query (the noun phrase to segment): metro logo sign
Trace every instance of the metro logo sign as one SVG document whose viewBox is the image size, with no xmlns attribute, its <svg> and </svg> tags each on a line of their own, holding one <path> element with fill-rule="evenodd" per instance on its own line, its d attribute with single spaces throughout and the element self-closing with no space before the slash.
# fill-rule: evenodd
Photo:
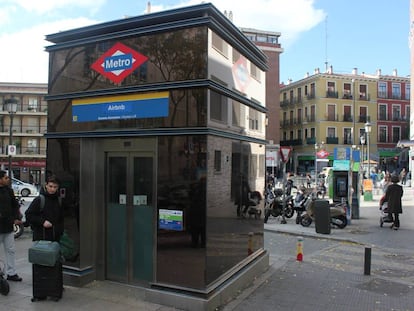
<svg viewBox="0 0 414 311">
<path fill-rule="evenodd" d="M 137 68 L 147 61 L 149 59 L 147 57 L 124 45 L 118 42 L 110 49 L 99 58 L 91 67 L 93 69 L 102 75 L 109 79 L 115 83 L 120 83 L 131 73 Z"/>
<path fill-rule="evenodd" d="M 321 159 L 327 158 L 329 156 L 329 152 L 328 152 L 324 150 L 320 150 L 320 151 L 316 153 L 317 157 Z"/>
</svg>

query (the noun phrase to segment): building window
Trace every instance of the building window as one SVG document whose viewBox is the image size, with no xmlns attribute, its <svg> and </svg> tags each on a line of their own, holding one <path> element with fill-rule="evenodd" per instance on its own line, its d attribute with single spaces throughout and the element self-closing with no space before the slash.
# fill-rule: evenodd
<svg viewBox="0 0 414 311">
<path fill-rule="evenodd" d="M 328 80 L 327 87 L 327 97 L 334 98 L 338 97 L 337 96 L 337 94 L 335 90 L 335 82 L 329 81 Z"/>
<path fill-rule="evenodd" d="M 246 110 L 246 106 L 237 101 L 233 100 L 232 103 L 232 125 L 245 128 Z"/>
<path fill-rule="evenodd" d="M 405 84 L 405 100 L 410 100 L 410 84 Z"/>
<path fill-rule="evenodd" d="M 328 136 L 326 137 L 331 138 L 335 138 L 336 136 L 336 129 L 332 127 L 328 127 L 327 130 L 327 134 Z"/>
<path fill-rule="evenodd" d="M 232 59 L 233 63 L 237 62 L 241 56 L 240 52 L 239 52 L 235 49 L 233 47 L 232 52 Z"/>
<path fill-rule="evenodd" d="M 222 122 L 227 123 L 227 118 L 228 112 L 227 114 L 228 109 L 227 104 L 227 98 L 224 96 L 216 92 L 212 91 L 210 93 L 210 118 L 213 120 Z"/>
<path fill-rule="evenodd" d="M 215 172 L 221 172 L 221 151 L 219 150 L 215 150 L 214 153 L 214 168 Z"/>
<path fill-rule="evenodd" d="M 250 75 L 254 78 L 259 81 L 261 81 L 260 71 L 257 66 L 252 63 L 250 63 Z"/>
<path fill-rule="evenodd" d="M 316 138 L 316 132 L 315 128 L 311 128 L 311 136 L 312 138 Z"/>
<path fill-rule="evenodd" d="M 380 104 L 379 107 L 379 114 L 378 119 L 382 121 L 386 121 L 387 119 L 387 105 Z"/>
<path fill-rule="evenodd" d="M 398 143 L 399 139 L 400 141 L 401 133 L 400 135 L 401 130 L 400 127 L 393 127 L 392 130 L 392 142 L 394 143 Z"/>
<path fill-rule="evenodd" d="M 351 84 L 349 83 L 344 83 L 344 91 L 343 91 L 344 93 L 343 98 L 347 99 L 351 99 L 352 97 L 352 93 Z"/>
<path fill-rule="evenodd" d="M 226 57 L 228 56 L 228 46 L 226 42 L 216 34 L 217 33 L 212 32 L 212 46 L 222 54 Z"/>
<path fill-rule="evenodd" d="M 352 129 L 350 128 L 344 128 L 344 132 L 343 143 L 347 145 L 353 144 L 352 143 Z"/>
<path fill-rule="evenodd" d="M 30 97 L 29 100 L 28 106 L 28 110 L 31 111 L 36 112 L 38 108 L 38 99 L 36 98 Z"/>
<path fill-rule="evenodd" d="M 249 108 L 249 128 L 250 130 L 261 131 L 262 129 L 262 113 L 252 108 Z"/>
<path fill-rule="evenodd" d="M 397 121 L 401 120 L 401 109 L 400 105 L 393 105 L 392 108 L 392 117 L 393 121 Z"/>
<path fill-rule="evenodd" d="M 378 85 L 378 97 L 381 98 L 387 98 L 387 84 L 384 82 L 379 82 Z"/>
<path fill-rule="evenodd" d="M 401 99 L 401 85 L 398 83 L 392 83 L 392 98 L 395 99 Z"/>
<path fill-rule="evenodd" d="M 302 101 L 302 92 L 301 88 L 298 88 L 297 91 L 297 95 L 298 103 L 301 103 Z"/>
<path fill-rule="evenodd" d="M 361 84 L 360 86 L 359 84 L 359 98 L 363 100 L 368 100 L 367 91 L 367 85 L 365 85 Z"/>
<path fill-rule="evenodd" d="M 37 147 L 38 143 L 37 139 L 30 139 L 28 140 L 27 149 L 27 153 L 37 153 Z"/>
<path fill-rule="evenodd" d="M 385 126 L 379 126 L 379 142 L 382 143 L 386 143 L 387 141 L 387 127 Z"/>
</svg>

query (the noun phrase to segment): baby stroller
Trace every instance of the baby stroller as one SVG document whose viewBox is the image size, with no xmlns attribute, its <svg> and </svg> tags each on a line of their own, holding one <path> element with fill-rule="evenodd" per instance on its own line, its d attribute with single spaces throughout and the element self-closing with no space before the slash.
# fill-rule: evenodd
<svg viewBox="0 0 414 311">
<path fill-rule="evenodd" d="M 0 273 L 0 293 L 5 296 L 8 295 L 10 289 L 8 281 L 5 279 L 4 268 L 4 264 L 5 263 L 1 262 Z"/>
<path fill-rule="evenodd" d="M 388 212 L 388 203 L 386 202 L 384 202 L 385 196 L 383 196 L 380 200 L 380 227 L 383 227 L 383 224 L 386 223 L 392 223 L 393 221 Z"/>
</svg>

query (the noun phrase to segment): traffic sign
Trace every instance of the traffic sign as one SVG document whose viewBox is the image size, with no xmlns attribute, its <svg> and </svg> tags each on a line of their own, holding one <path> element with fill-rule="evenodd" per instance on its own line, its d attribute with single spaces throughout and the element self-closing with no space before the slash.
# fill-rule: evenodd
<svg viewBox="0 0 414 311">
<path fill-rule="evenodd" d="M 282 160 L 285 163 L 287 163 L 289 159 L 292 148 L 290 147 L 280 147 L 280 149 Z"/>
<path fill-rule="evenodd" d="M 16 156 L 16 146 L 14 145 L 8 145 L 8 155 L 14 156 L 15 154 Z"/>
</svg>

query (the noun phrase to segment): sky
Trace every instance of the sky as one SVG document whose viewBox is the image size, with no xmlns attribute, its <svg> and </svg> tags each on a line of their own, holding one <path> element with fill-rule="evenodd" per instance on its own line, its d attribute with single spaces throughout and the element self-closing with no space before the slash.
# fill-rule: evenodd
<svg viewBox="0 0 414 311">
<path fill-rule="evenodd" d="M 327 64 L 333 67 L 334 73 L 350 73 L 357 67 L 358 73 L 373 74 L 380 68 L 383 75 L 391 75 L 396 68 L 398 76 L 408 76 L 410 72 L 410 65 L 408 37 L 410 28 L 409 11 L 410 0 L 258 0 L 252 1 L 212 0 L 207 2 L 211 2 L 221 11 L 233 12 L 233 22 L 237 27 L 252 28 L 269 31 L 280 32 L 279 42 L 284 50 L 280 57 L 280 82 L 295 81 L 302 79 L 306 73 L 313 74 L 317 67 L 324 73 Z M 119 19 L 129 16 L 137 16 L 147 14 L 147 0 L 0 0 L 0 82 L 48 83 L 48 54 L 44 48 L 52 44 L 44 39 L 46 35 L 62 31 Z M 186 0 L 151 0 L 151 13 L 179 7 L 199 4 L 204 1 Z"/>
</svg>

